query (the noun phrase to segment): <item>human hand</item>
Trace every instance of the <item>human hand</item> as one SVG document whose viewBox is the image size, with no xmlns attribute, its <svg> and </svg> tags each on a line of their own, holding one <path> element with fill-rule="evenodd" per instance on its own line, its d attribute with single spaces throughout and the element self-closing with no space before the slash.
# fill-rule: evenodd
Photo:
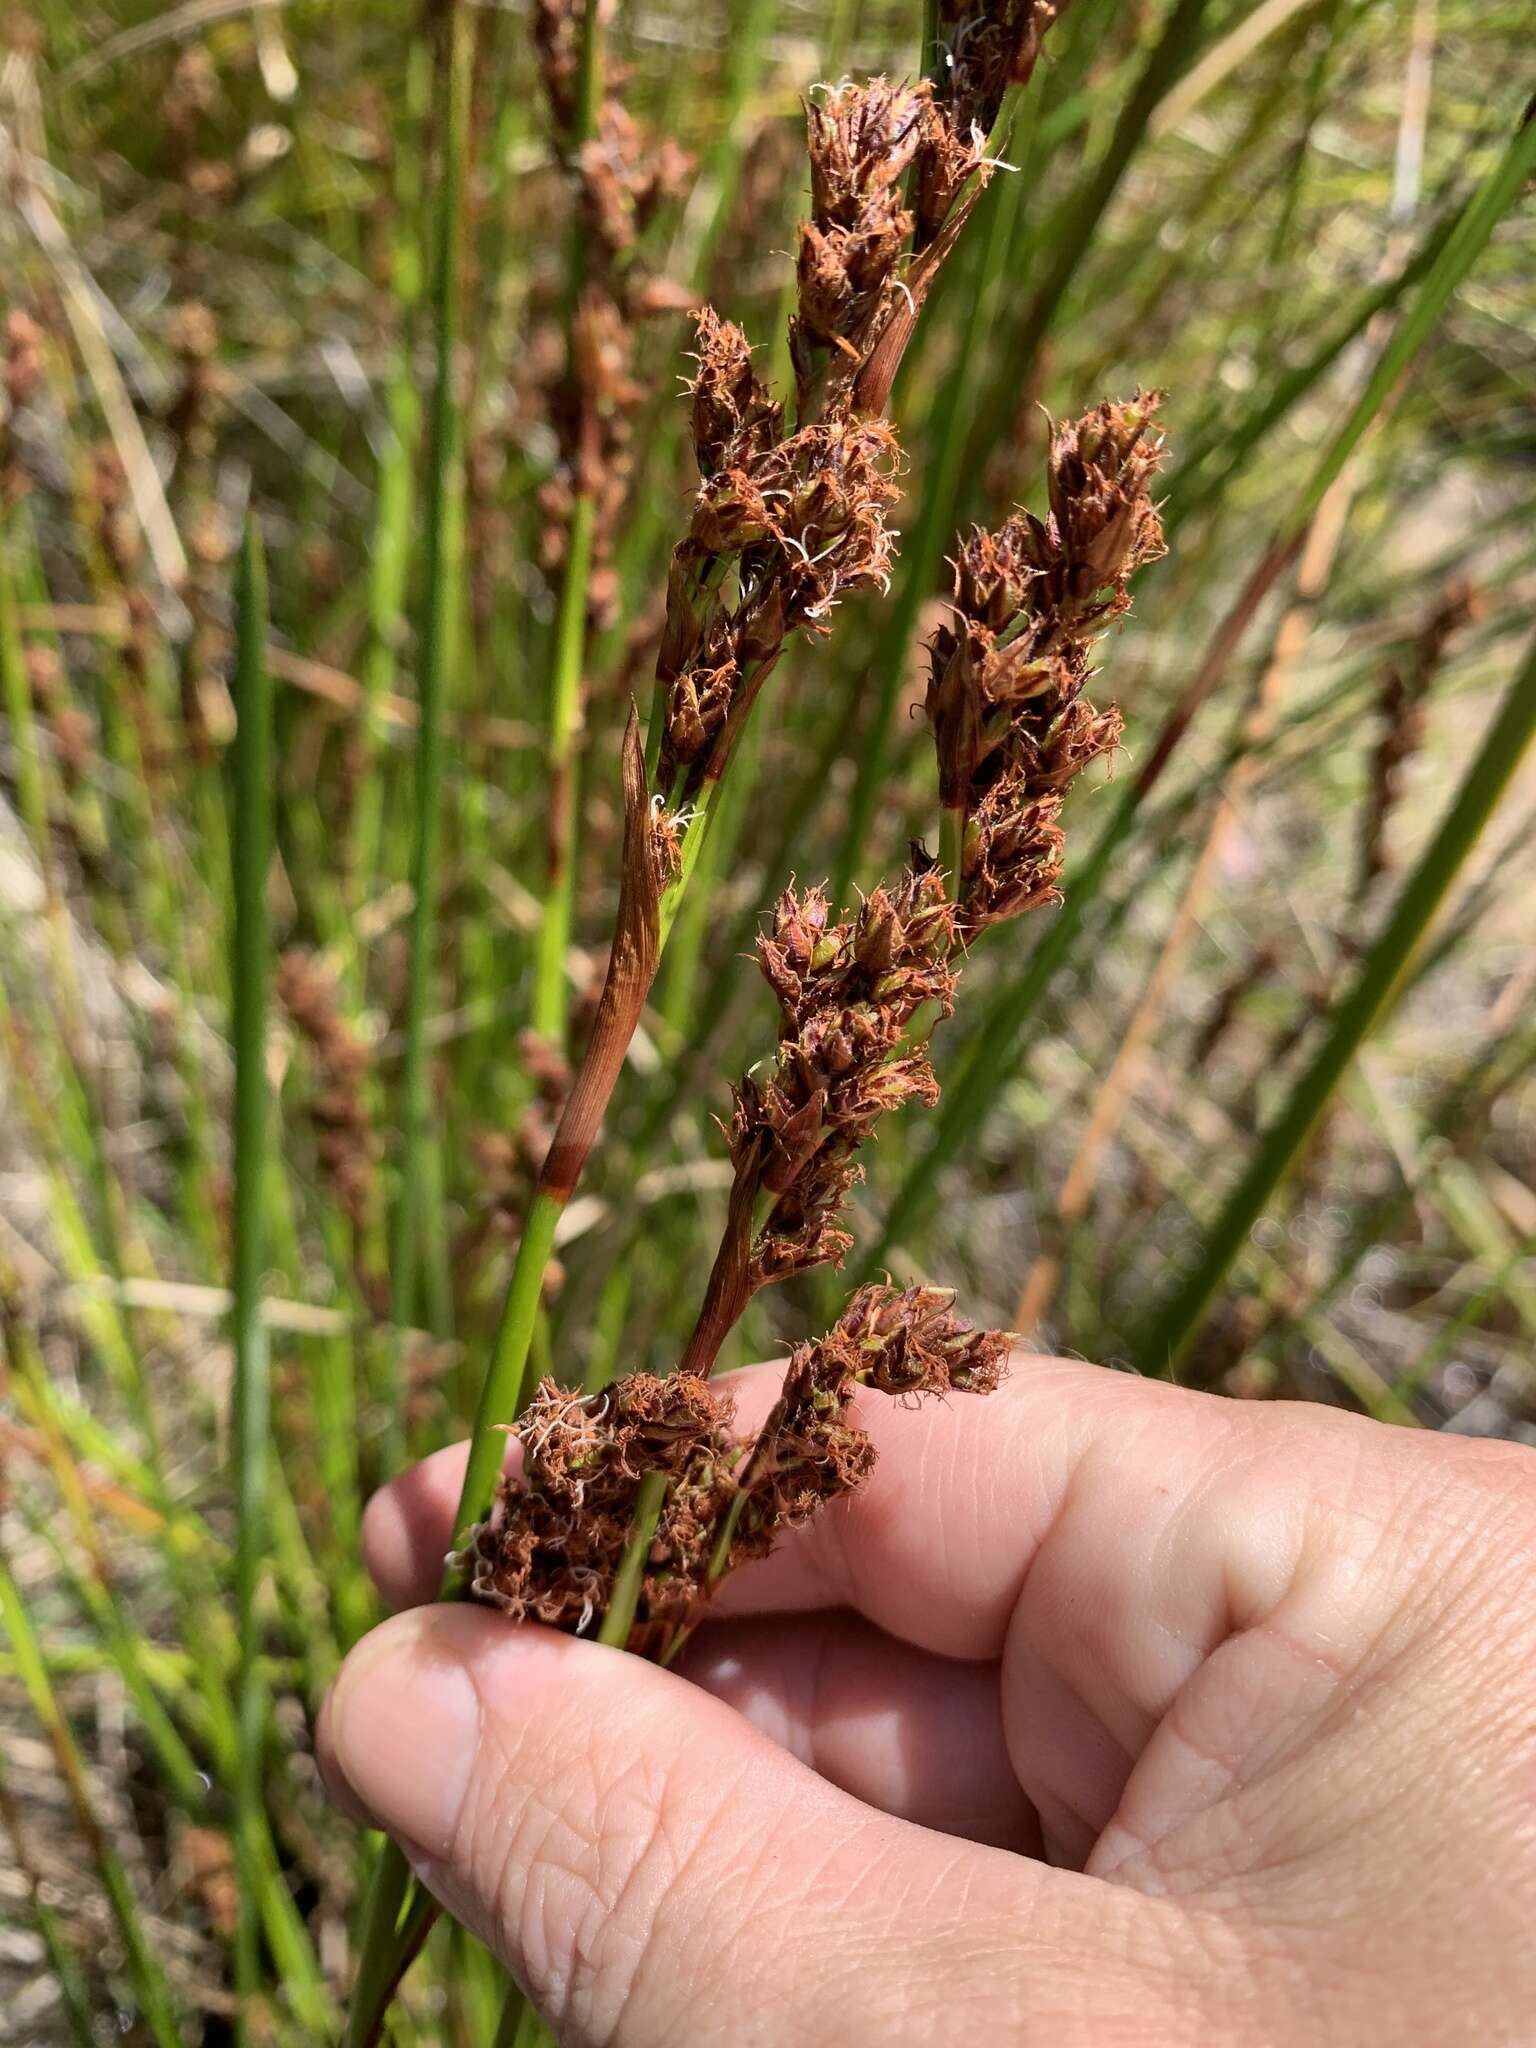
<svg viewBox="0 0 1536 2048">
<path fill-rule="evenodd" d="M 1024 1358 L 1000 1395 L 911 1413 L 873 1398 L 859 1415 L 881 1451 L 872 1484 L 731 1581 L 677 1674 L 465 1604 L 398 1613 L 352 1653 L 327 1704 L 318 1743 L 338 1803 L 399 1836 L 431 1891 L 505 1958 L 564 2042 L 618 2048 L 1000 2042 L 1082 2048 L 1182 2043 L 1511 2043 L 1536 2041 L 1536 1458 L 1520 1448 L 1397 1431 L 1317 1408 L 1238 1405 L 1074 1364 Z M 364 1531 L 369 1569 L 394 1605 L 430 1600 L 451 1532 L 463 1451 L 428 1459 L 371 1503 Z M 742 1413 L 767 1411 L 776 1373 L 740 1375 Z"/>
</svg>

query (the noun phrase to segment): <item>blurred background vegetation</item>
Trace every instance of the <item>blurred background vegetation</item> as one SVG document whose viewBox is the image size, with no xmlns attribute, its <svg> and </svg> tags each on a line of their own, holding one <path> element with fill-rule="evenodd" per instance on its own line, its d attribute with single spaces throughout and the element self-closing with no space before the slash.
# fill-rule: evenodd
<svg viewBox="0 0 1536 2048">
<path fill-rule="evenodd" d="M 557 404 L 572 210 L 537 81 L 526 5 L 478 5 L 462 210 L 442 202 L 445 9 L 358 0 L 29 0 L 0 29 L 0 1313 L 6 1375 L 0 1417 L 0 2041 L 221 2041 L 234 2033 L 239 1614 L 255 1616 L 260 1685 L 259 2005 L 250 2038 L 324 2041 L 345 2001 L 366 1852 L 327 1813 L 308 1751 L 309 1712 L 372 1607 L 355 1558 L 360 1503 L 396 1460 L 465 1433 L 537 1156 L 564 1083 L 559 1045 L 530 1039 L 545 891 L 564 524 Z M 771 1002 L 742 952 L 789 875 L 870 886 L 936 825 L 920 644 L 940 613 L 956 529 L 1040 499 L 1049 422 L 1145 386 L 1166 388 L 1168 559 L 1145 574 L 1094 690 L 1129 722 L 1121 768 L 1069 807 L 1068 904 L 975 949 L 961 1010 L 937 1048 L 944 1107 L 889 1122 L 859 1201 L 857 1267 L 955 1283 L 967 1309 L 1048 1346 L 1253 1398 L 1317 1398 L 1404 1425 L 1536 1437 L 1536 957 L 1530 877 L 1536 782 L 1508 725 L 1510 786 L 1481 833 L 1434 836 L 1522 664 L 1536 579 L 1532 213 L 1513 204 L 1441 309 L 1422 294 L 1522 125 L 1531 21 L 1525 0 L 1073 0 L 1049 41 L 971 232 L 936 291 L 892 404 L 908 457 L 896 584 L 784 665 L 731 781 L 592 1172 L 567 1216 L 538 1341 L 551 1370 L 577 1381 L 674 1360 L 722 1225 L 729 1082 L 772 1043 Z M 692 485 L 679 395 L 699 299 L 741 321 L 779 377 L 804 167 L 801 99 L 817 79 L 920 68 L 915 0 L 619 0 L 608 47 L 642 135 L 693 160 L 642 230 L 623 485 L 604 506 L 577 644 L 583 688 L 567 1031 L 579 1043 L 612 918 L 619 841 L 618 738 L 632 691 L 647 708 L 667 567 Z M 270 563 L 272 1005 L 264 1048 L 276 1119 L 256 1194 L 232 1174 L 234 558 L 252 515 Z M 260 1200 L 274 1407 L 267 1566 L 237 1602 L 228 1307 L 236 1215 Z M 392 2024 L 400 2041 L 490 2041 L 502 1987 L 466 1936 L 442 1928 Z M 465 251 L 449 426 L 465 485 L 432 508 L 445 451 L 431 427 L 444 210 Z M 771 1355 L 836 1313 L 837 1280 L 760 1297 L 736 1355 Z M 442 709 L 440 835 L 420 865 L 417 741 L 424 682 Z M 1327 457 L 1417 306 L 1425 331 L 1336 476 Z M 1349 1001 L 1406 897 L 1411 958 L 1351 1033 Z M 403 1071 L 415 1053 L 429 1093 L 426 1141 L 404 1148 Z"/>
</svg>

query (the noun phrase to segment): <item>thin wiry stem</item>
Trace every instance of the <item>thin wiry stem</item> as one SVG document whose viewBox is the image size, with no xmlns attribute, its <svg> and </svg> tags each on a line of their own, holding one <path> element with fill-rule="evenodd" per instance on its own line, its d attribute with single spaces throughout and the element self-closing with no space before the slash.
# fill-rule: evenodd
<svg viewBox="0 0 1536 2048">
<path fill-rule="evenodd" d="M 419 1275 L 432 1260 L 430 1241 L 441 1228 L 441 1215 L 431 1197 L 438 1183 L 428 1164 L 434 1143 L 428 1038 L 437 919 L 437 871 L 440 840 L 444 707 L 458 671 L 463 502 L 463 410 L 458 385 L 458 356 L 462 326 L 462 243 L 474 28 L 469 9 L 456 5 L 449 24 L 443 157 L 437 206 L 436 370 L 427 497 L 427 581 L 416 764 L 415 821 L 403 1077 L 403 1143 L 393 1248 L 393 1321 L 402 1332 L 414 1319 Z M 401 1449 L 398 1385 L 390 1405 L 392 1452 Z"/>
<path fill-rule="evenodd" d="M 259 1849 L 265 1809 L 263 1754 L 267 1696 L 256 1666 L 261 1648 L 260 1596 L 268 1565 L 267 1493 L 271 1405 L 267 1338 L 262 1311 L 270 1109 L 265 1050 L 271 954 L 267 907 L 268 876 L 272 854 L 272 686 L 265 656 L 267 601 L 264 555 L 253 517 L 246 530 L 236 595 L 237 664 L 233 842 L 234 950 L 232 969 L 235 1070 L 233 1322 L 235 1355 L 232 1442 L 237 1513 L 236 1600 L 239 1636 L 236 1784 L 236 1841 L 242 1878 L 236 1956 L 240 2038 L 249 2041 L 260 2024 L 256 2001 L 262 1982 L 260 1895 L 266 1875 Z"/>
<path fill-rule="evenodd" d="M 76 1822 L 90 1849 L 93 1866 L 104 1887 L 126 1958 L 126 1972 L 156 2048 L 177 2048 L 184 2038 L 175 2011 L 173 1997 L 146 1930 L 133 1889 L 120 1857 L 97 1817 L 81 1755 L 53 1687 L 40 1644 L 20 1588 L 5 1557 L 0 1554 L 0 1618 L 10 1638 L 20 1675 L 34 1713 L 48 1733 Z"/>
<path fill-rule="evenodd" d="M 457 668 L 463 521 L 463 417 L 456 380 L 462 319 L 462 242 L 474 48 L 474 21 L 469 7 L 455 0 L 446 27 L 445 123 L 437 212 L 436 330 L 438 351 L 428 494 L 428 578 L 417 760 L 415 841 L 404 1069 L 404 1142 L 393 1257 L 393 1318 L 401 1338 L 412 1317 L 424 1247 L 420 1209 L 425 1183 L 434 1193 L 441 1184 L 427 1164 L 433 1141 L 428 1036 L 434 946 L 444 700 Z M 346 2035 L 347 2048 L 358 2048 L 387 2008 L 401 1966 L 397 1924 L 411 1886 L 409 1870 L 394 1843 L 381 1850 L 365 1913 L 362 1951 Z M 392 1390 L 387 1407 L 390 1463 L 398 1462 L 404 1435 L 398 1338 Z M 441 1228 L 441 1212 L 435 1205 L 430 1228 Z"/>
<path fill-rule="evenodd" d="M 1174 1377 L 1198 1337 L 1211 1304 L 1251 1229 L 1298 1155 L 1359 1048 L 1400 995 L 1415 954 L 1536 733 L 1536 645 L 1534 641 L 1440 829 L 1403 890 L 1390 920 L 1367 956 L 1355 984 L 1336 1008 L 1324 1042 L 1294 1087 L 1209 1234 L 1199 1264 L 1155 1318 L 1139 1348 L 1147 1369 Z"/>
<path fill-rule="evenodd" d="M 536 955 L 531 1015 L 533 1029 L 557 1046 L 565 1043 L 569 1010 L 566 967 L 574 914 L 576 825 L 578 814 L 579 744 L 583 720 L 582 697 L 597 508 L 585 447 L 577 455 L 550 679 L 548 746 L 547 855 L 543 912 Z M 587 0 L 581 24 L 578 77 L 567 144 L 573 164 L 596 130 L 603 89 L 602 0 Z M 567 238 L 565 291 L 567 371 L 574 380 L 579 373 L 577 332 L 588 265 L 586 224 L 579 214 Z"/>
</svg>

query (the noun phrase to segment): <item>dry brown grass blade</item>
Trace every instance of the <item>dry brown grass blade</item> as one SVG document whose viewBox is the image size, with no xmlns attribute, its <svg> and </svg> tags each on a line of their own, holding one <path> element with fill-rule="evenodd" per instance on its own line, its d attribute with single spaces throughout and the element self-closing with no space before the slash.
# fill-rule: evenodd
<svg viewBox="0 0 1536 2048">
<path fill-rule="evenodd" d="M 632 702 L 623 743 L 624 838 L 622 883 L 612 951 L 590 1043 L 542 1172 L 540 1193 L 564 1205 L 574 1191 L 598 1132 L 656 975 L 660 954 L 660 893 L 654 827 L 637 709 Z"/>
</svg>

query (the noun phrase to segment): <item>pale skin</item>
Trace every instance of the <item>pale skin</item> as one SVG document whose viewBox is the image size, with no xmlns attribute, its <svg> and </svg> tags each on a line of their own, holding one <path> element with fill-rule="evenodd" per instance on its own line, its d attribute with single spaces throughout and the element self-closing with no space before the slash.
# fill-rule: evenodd
<svg viewBox="0 0 1536 2048">
<path fill-rule="evenodd" d="M 1238 1405 L 1075 1364 L 1022 1358 L 1000 1394 L 906 1411 L 874 1396 L 861 1409 L 882 1455 L 870 1488 L 734 1579 L 679 1675 L 470 1606 L 427 1608 L 449 1536 L 463 1453 L 443 1452 L 378 1496 L 364 1527 L 368 1567 L 397 1613 L 352 1653 L 321 1717 L 320 1760 L 337 1803 L 399 1836 L 432 1891 L 506 1960 L 563 2042 L 578 2048 L 915 2048 L 954 2043 L 1100 2048 L 1220 2044 L 1532 2043 L 1536 2030 L 1536 1453 L 1383 1427 L 1313 1407 Z M 766 1409 L 774 1378 L 765 1368 L 739 1380 L 744 1416 Z"/>
</svg>

